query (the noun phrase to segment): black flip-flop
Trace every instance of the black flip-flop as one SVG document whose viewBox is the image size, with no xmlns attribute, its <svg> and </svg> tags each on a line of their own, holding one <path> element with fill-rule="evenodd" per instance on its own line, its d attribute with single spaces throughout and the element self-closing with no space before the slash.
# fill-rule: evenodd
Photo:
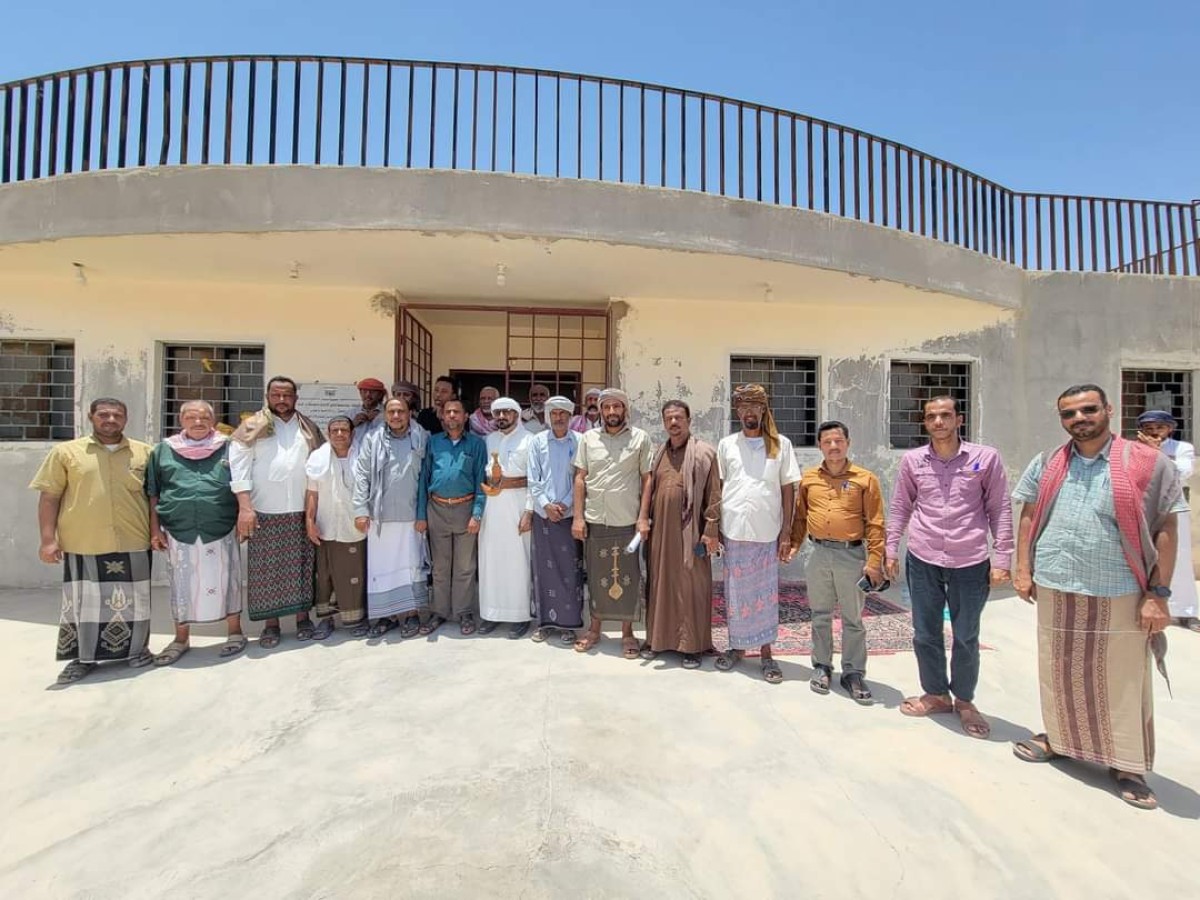
<svg viewBox="0 0 1200 900">
<path fill-rule="evenodd" d="M 433 633 L 447 621 L 442 616 L 434 615 L 425 623 L 420 626 L 418 633 L 423 636 L 427 636 Z"/>
<path fill-rule="evenodd" d="M 1109 772 L 1116 785 L 1118 796 L 1126 803 L 1136 808 L 1146 810 L 1155 809 L 1158 805 L 1155 794 L 1144 781 L 1121 773 L 1114 769 L 1110 768 Z"/>
<path fill-rule="evenodd" d="M 1015 756 L 1023 761 L 1034 763 L 1047 763 L 1059 757 L 1059 754 L 1050 749 L 1047 734 L 1041 733 L 1026 739 L 1014 742 L 1013 747 L 1013 752 Z M 1040 745 L 1044 743 L 1045 747 Z"/>
<path fill-rule="evenodd" d="M 714 666 L 721 671 L 732 671 L 744 657 L 744 651 L 731 649 L 718 655 Z"/>
<path fill-rule="evenodd" d="M 698 654 L 689 653 L 683 655 L 682 664 L 682 668 L 692 670 L 697 669 L 701 667 L 701 660 Z"/>
<path fill-rule="evenodd" d="M 783 682 L 783 674 L 781 669 L 773 657 L 764 657 L 761 661 L 761 668 L 764 680 L 771 684 L 777 684 Z"/>
<path fill-rule="evenodd" d="M 277 626 L 268 626 L 263 628 L 258 639 L 259 646 L 265 649 L 272 649 L 278 646 L 282 638 L 281 629 Z"/>
<path fill-rule="evenodd" d="M 382 617 L 375 622 L 371 627 L 369 633 L 370 637 L 380 637 L 399 627 L 399 623 L 392 617 Z"/>
<path fill-rule="evenodd" d="M 314 639 L 315 628 L 310 618 L 298 622 L 296 636 L 297 641 L 305 642 Z"/>
<path fill-rule="evenodd" d="M 313 632 L 311 640 L 322 641 L 328 638 L 335 629 L 334 618 L 330 616 L 320 620 Z"/>
<path fill-rule="evenodd" d="M 874 704 L 873 696 L 858 672 L 844 673 L 839 680 L 839 684 L 844 688 L 854 701 L 860 705 L 869 706 Z"/>
<path fill-rule="evenodd" d="M 826 695 L 830 693 L 831 671 L 823 666 L 817 665 L 809 682 L 810 689 L 814 692 L 821 695 Z"/>
<path fill-rule="evenodd" d="M 405 619 L 401 626 L 401 638 L 408 639 L 417 636 L 420 631 L 420 623 L 419 618 L 415 615 L 408 615 Z"/>
<path fill-rule="evenodd" d="M 371 627 L 370 619 L 364 619 L 362 622 L 354 626 L 350 632 L 351 636 L 361 638 L 369 635 Z"/>
</svg>

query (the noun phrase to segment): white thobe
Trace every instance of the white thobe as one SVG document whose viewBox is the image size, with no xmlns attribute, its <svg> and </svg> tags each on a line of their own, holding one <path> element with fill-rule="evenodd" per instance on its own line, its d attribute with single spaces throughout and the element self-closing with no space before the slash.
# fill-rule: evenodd
<svg viewBox="0 0 1200 900">
<path fill-rule="evenodd" d="M 479 538 L 479 594 L 481 619 L 496 622 L 526 622 L 532 618 L 531 607 L 530 533 L 519 534 L 520 519 L 525 512 L 532 509 L 528 487 L 504 489 L 498 496 L 488 496 L 484 509 Z M 528 454 L 533 435 L 519 424 L 510 434 L 494 432 L 487 436 L 486 476 L 491 478 L 495 454 L 506 478 L 527 477 Z"/>
<path fill-rule="evenodd" d="M 1191 541 L 1190 511 L 1177 514 L 1177 542 L 1176 561 L 1170 585 L 1172 595 L 1168 603 L 1171 616 L 1179 618 L 1197 618 L 1197 593 L 1193 565 Z M 1162 451 L 1172 458 L 1185 486 L 1194 472 L 1195 452 L 1193 445 L 1172 438 L 1163 442 Z"/>
<path fill-rule="evenodd" d="M 276 417 L 272 435 L 260 438 L 248 447 L 234 441 L 230 441 L 229 460 L 232 492 L 239 493 L 249 491 L 253 508 L 257 512 L 268 514 L 304 512 L 307 481 L 305 466 L 310 450 L 301 432 L 299 417 L 294 416 L 286 423 Z"/>
</svg>

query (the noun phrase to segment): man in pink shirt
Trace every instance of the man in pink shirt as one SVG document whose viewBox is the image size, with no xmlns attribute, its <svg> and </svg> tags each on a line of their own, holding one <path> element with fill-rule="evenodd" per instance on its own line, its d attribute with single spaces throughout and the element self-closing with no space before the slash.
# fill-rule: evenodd
<svg viewBox="0 0 1200 900">
<path fill-rule="evenodd" d="M 899 547 L 904 530 L 909 529 L 905 571 L 912 606 L 914 645 L 923 695 L 906 699 L 899 708 L 904 715 L 923 716 L 938 713 L 958 713 L 965 734 L 979 738 L 989 737 L 991 727 L 972 703 L 978 679 L 980 619 L 991 586 L 1009 582 L 1014 538 L 1006 472 L 999 452 L 992 448 L 960 440 L 959 433 L 963 420 L 952 397 L 939 396 L 925 402 L 923 423 L 931 444 L 908 451 L 902 459 L 887 517 L 887 576 L 894 581 L 900 575 Z M 943 631 L 944 611 L 948 604 L 953 638 L 950 673 L 947 678 Z"/>
</svg>

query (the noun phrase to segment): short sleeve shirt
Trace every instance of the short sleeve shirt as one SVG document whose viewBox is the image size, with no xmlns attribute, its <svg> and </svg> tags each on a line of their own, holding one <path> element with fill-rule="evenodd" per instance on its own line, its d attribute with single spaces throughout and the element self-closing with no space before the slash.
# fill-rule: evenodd
<svg viewBox="0 0 1200 900">
<path fill-rule="evenodd" d="M 587 522 L 613 527 L 624 527 L 635 523 L 640 510 L 641 492 L 641 476 L 650 473 L 653 453 L 649 436 L 640 428 L 628 426 L 613 435 L 605 429 L 590 430 L 581 435 L 573 465 L 585 473 L 586 485 L 584 517 Z"/>
<path fill-rule="evenodd" d="M 29 485 L 32 489 L 60 498 L 57 531 L 59 546 L 65 552 L 86 555 L 141 551 L 149 548 L 149 506 L 144 490 L 144 479 L 151 452 L 150 444 L 125 438 L 111 451 L 92 435 L 60 444 L 52 449 Z"/>
<path fill-rule="evenodd" d="M 725 437 L 719 443 L 717 452 L 718 464 L 723 485 L 721 533 L 729 540 L 763 542 L 778 540 L 782 524 L 782 486 L 799 482 L 802 474 L 796 461 L 790 440 L 784 435 L 779 436 L 779 451 L 775 458 L 768 458 L 763 438 L 748 438 L 739 432 Z"/>
</svg>

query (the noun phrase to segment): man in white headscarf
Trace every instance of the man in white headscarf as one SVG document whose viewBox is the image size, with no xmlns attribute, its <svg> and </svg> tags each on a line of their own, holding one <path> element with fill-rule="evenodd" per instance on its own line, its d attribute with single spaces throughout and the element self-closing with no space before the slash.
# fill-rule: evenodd
<svg viewBox="0 0 1200 900">
<path fill-rule="evenodd" d="M 488 497 L 483 513 L 479 538 L 479 570 L 480 634 L 489 634 L 500 623 L 512 623 L 507 636 L 517 640 L 528 631 L 531 617 L 530 596 L 530 535 L 533 515 L 527 483 L 527 470 L 529 447 L 533 436 L 521 423 L 521 408 L 515 400 L 502 396 L 491 403 L 491 413 L 497 429 L 487 436 L 486 480 L 482 488 Z"/>
<path fill-rule="evenodd" d="M 557 395 L 546 402 L 546 416 L 551 428 L 533 436 L 529 452 L 528 483 L 534 513 L 531 556 L 533 587 L 533 609 L 537 627 L 532 637 L 535 642 L 544 642 L 554 630 L 558 629 L 561 642 L 570 645 L 576 641 L 576 629 L 582 627 L 583 581 L 582 544 L 571 535 L 574 512 L 574 475 L 573 462 L 581 437 L 568 427 L 574 406 L 573 401 Z"/>
<path fill-rule="evenodd" d="M 582 433 L 589 430 L 603 428 L 599 408 L 599 399 L 602 389 L 593 387 L 585 393 L 581 413 L 571 418 L 569 426 L 572 431 Z"/>
</svg>

